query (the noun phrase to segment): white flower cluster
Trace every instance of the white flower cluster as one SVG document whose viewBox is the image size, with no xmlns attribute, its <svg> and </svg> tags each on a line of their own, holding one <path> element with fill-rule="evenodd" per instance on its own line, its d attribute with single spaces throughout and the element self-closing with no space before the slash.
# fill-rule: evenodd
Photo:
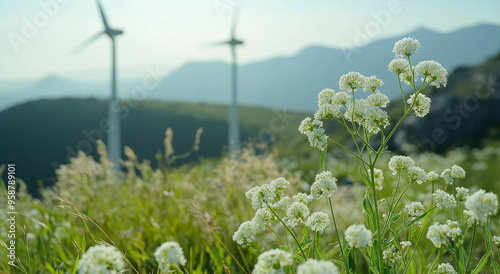
<svg viewBox="0 0 500 274">
<path fill-rule="evenodd" d="M 465 170 L 461 167 L 457 165 L 453 165 L 451 169 L 446 169 L 442 172 L 440 176 L 444 179 L 447 184 L 452 184 L 454 183 L 456 179 L 461 179 L 465 178 L 466 174 Z"/>
<path fill-rule="evenodd" d="M 403 170 L 409 169 L 409 168 L 414 166 L 414 160 L 407 156 L 392 156 L 388 164 L 389 168 L 392 172 L 393 175 L 395 175 Z"/>
<path fill-rule="evenodd" d="M 291 254 L 280 249 L 272 249 L 261 253 L 258 257 L 258 261 L 253 270 L 252 273 L 257 274 L 285 274 L 284 267 L 292 264 L 293 262 Z"/>
<path fill-rule="evenodd" d="M 400 241 L 401 248 L 403 252 L 409 247 L 413 245 L 412 244 L 410 241 L 402 241 L 401 243 Z"/>
<path fill-rule="evenodd" d="M 433 195 L 436 201 L 437 205 L 437 206 L 439 209 L 446 208 L 455 208 L 456 206 L 456 201 L 454 197 L 446 192 L 440 189 L 437 189 L 435 193 Z"/>
<path fill-rule="evenodd" d="M 422 168 L 415 166 L 410 166 L 408 169 L 408 174 L 409 180 L 412 184 L 413 183 L 421 184 L 428 180 L 428 176 L 426 172 Z"/>
<path fill-rule="evenodd" d="M 323 122 L 318 119 L 313 120 L 309 117 L 306 117 L 301 123 L 299 127 L 299 131 L 307 136 L 310 143 L 311 147 L 315 147 L 323 150 L 327 143 L 328 136 L 325 134 L 325 130 L 323 128 Z M 324 105 L 327 106 L 329 105 Z"/>
<path fill-rule="evenodd" d="M 419 217 L 423 214 L 425 213 L 425 209 L 421 202 L 412 202 L 411 204 L 405 205 L 405 207 L 404 208 L 410 218 L 411 222 L 412 221 Z M 420 227 L 422 223 L 422 220 L 420 220 L 416 222 Z"/>
<path fill-rule="evenodd" d="M 284 188 L 290 183 L 286 179 L 282 178 L 274 179 L 270 184 L 264 184 L 260 186 L 256 186 L 252 188 L 245 193 L 245 196 L 252 201 L 252 207 L 257 210 L 263 207 L 267 207 L 269 205 L 274 207 L 280 200 L 284 196 L 283 192 Z"/>
<path fill-rule="evenodd" d="M 462 202 L 466 200 L 466 199 L 469 195 L 469 189 L 462 187 L 457 187 L 456 190 L 456 197 L 459 202 Z"/>
<path fill-rule="evenodd" d="M 383 251 L 383 258 L 386 264 L 389 266 L 395 265 L 397 262 L 401 260 L 402 256 L 400 252 L 396 249 L 395 245 L 392 245 L 390 248 Z"/>
<path fill-rule="evenodd" d="M 443 264 L 439 264 L 435 272 L 433 273 L 440 274 L 457 274 L 457 273 L 451 264 L 447 263 L 441 263 Z"/>
<path fill-rule="evenodd" d="M 481 224 L 483 224 L 488 220 L 489 216 L 496 215 L 499 207 L 498 198 L 496 194 L 490 192 L 486 193 L 485 190 L 481 189 L 466 198 L 465 203 L 465 207 L 471 214 L 474 220 L 475 220 Z"/>
<path fill-rule="evenodd" d="M 342 91 L 347 92 L 355 91 L 357 88 L 361 88 L 366 86 L 367 78 L 368 77 L 364 76 L 358 72 L 355 72 L 351 71 L 344 75 L 339 79 L 339 86 Z M 381 82 L 380 87 L 382 83 Z"/>
<path fill-rule="evenodd" d="M 313 273 L 318 274 L 338 274 L 340 273 L 336 265 L 333 263 L 329 261 L 321 261 L 313 259 L 308 259 L 306 262 L 298 266 L 297 270 L 297 274 L 309 274 Z"/>
<path fill-rule="evenodd" d="M 419 93 L 416 97 L 417 98 L 415 101 L 415 94 L 412 94 L 408 100 L 407 101 L 408 104 L 413 107 L 413 109 L 415 112 L 416 116 L 420 117 L 424 117 L 425 116 L 429 113 L 431 104 L 431 99 L 423 94 Z"/>
<path fill-rule="evenodd" d="M 435 223 L 429 227 L 426 237 L 434 244 L 436 248 L 441 248 L 442 245 L 447 244 L 449 240 L 456 240 L 461 233 L 458 222 L 454 221 L 448 220 L 446 224 Z"/>
<path fill-rule="evenodd" d="M 79 274 L 83 274 L 106 273 L 113 274 L 122 273 L 125 268 L 125 263 L 121 254 L 114 247 L 102 245 L 97 245 L 89 248 L 83 255 L 78 263 Z"/>
<path fill-rule="evenodd" d="M 309 208 L 306 204 L 299 202 L 294 202 L 288 207 L 286 217 L 282 220 L 290 227 L 295 227 L 298 223 L 302 222 L 306 222 L 305 221 L 309 214 Z"/>
<path fill-rule="evenodd" d="M 352 247 L 363 248 L 368 246 L 372 246 L 372 237 L 373 235 L 371 231 L 366 228 L 363 224 L 359 225 L 352 225 L 346 229 L 345 233 L 345 237 L 348 244 Z"/>
<path fill-rule="evenodd" d="M 493 244 L 498 248 L 500 249 L 500 236 L 493 236 L 492 239 Z"/>
<path fill-rule="evenodd" d="M 330 171 L 322 171 L 322 172 L 316 175 L 315 178 L 315 182 L 311 185 L 310 190 L 311 196 L 316 200 L 320 199 L 323 195 L 330 197 L 337 190 L 337 186 L 336 183 L 337 179 L 334 177 Z"/>
<path fill-rule="evenodd" d="M 375 189 L 379 191 L 383 189 L 383 183 L 384 179 L 383 172 L 381 169 L 375 168 L 374 169 L 374 183 Z M 368 170 L 368 173 L 371 177 L 371 172 L 372 171 Z"/>
<path fill-rule="evenodd" d="M 408 37 L 402 39 L 395 43 L 393 50 L 393 53 L 394 51 L 396 57 L 408 57 L 410 56 L 420 48 L 420 44 L 418 40 Z"/>
<path fill-rule="evenodd" d="M 312 214 L 311 214 L 308 219 L 307 218 L 306 225 L 312 230 L 318 232 L 323 231 L 330 223 L 328 214 L 327 214 L 323 212 L 316 212 Z"/>
<path fill-rule="evenodd" d="M 182 249 L 177 242 L 164 242 L 161 246 L 157 248 L 154 254 L 155 258 L 158 263 L 160 270 L 166 272 L 172 269 L 172 265 L 180 266 L 184 266 L 187 261 L 185 257 Z"/>
<path fill-rule="evenodd" d="M 423 80 L 438 88 L 441 86 L 446 87 L 448 74 L 447 70 L 440 64 L 435 61 L 432 60 L 428 61 L 423 61 L 416 65 L 415 69 L 419 72 L 424 76 Z"/>
</svg>

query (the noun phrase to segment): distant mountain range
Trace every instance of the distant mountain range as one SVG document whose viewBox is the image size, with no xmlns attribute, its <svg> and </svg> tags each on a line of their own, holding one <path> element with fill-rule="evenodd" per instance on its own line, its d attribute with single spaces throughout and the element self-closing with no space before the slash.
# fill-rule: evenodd
<svg viewBox="0 0 500 274">
<path fill-rule="evenodd" d="M 399 90 L 395 76 L 387 71 L 387 65 L 393 58 L 392 48 L 395 41 L 407 36 L 418 39 L 423 46 L 414 57 L 415 62 L 431 59 L 438 61 L 450 72 L 460 66 L 476 65 L 497 54 L 500 50 L 500 26 L 483 24 L 445 34 L 425 29 L 419 29 L 403 36 L 384 39 L 372 42 L 352 52 L 346 50 L 316 46 L 307 48 L 292 57 L 280 57 L 239 66 L 239 102 L 243 105 L 311 111 L 316 109 L 316 94 L 325 87 L 338 89 L 338 78 L 350 70 L 358 71 L 368 76 L 376 75 L 385 82 L 384 92 L 396 99 L 399 95 Z M 194 62 L 185 64 L 167 75 L 156 89 L 147 94 L 147 99 L 200 103 L 228 104 L 230 94 L 230 65 L 222 62 Z M 8 87 L 2 88 L 0 82 L 0 111 L 17 104 L 41 98 L 84 97 L 106 98 L 109 93 L 109 84 L 105 82 L 83 83 L 69 80 L 56 76 L 49 76 L 37 82 L 30 84 L 16 90 Z M 125 98 L 137 83 L 137 79 L 122 79 L 120 83 L 120 92 Z"/>
</svg>

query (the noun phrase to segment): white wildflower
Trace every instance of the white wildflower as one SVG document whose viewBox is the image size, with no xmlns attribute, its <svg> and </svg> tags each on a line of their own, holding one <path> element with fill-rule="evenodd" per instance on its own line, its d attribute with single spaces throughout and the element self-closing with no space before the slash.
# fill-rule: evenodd
<svg viewBox="0 0 500 274">
<path fill-rule="evenodd" d="M 425 213 L 425 207 L 419 202 L 413 202 L 404 206 L 405 210 L 412 221 L 419 217 Z M 420 227 L 422 223 L 422 220 L 420 220 L 416 222 Z"/>
<path fill-rule="evenodd" d="M 389 168 L 392 172 L 393 175 L 395 175 L 403 170 L 407 169 L 413 166 L 414 166 L 414 162 L 410 157 L 406 156 L 392 156 L 388 164 Z"/>
<path fill-rule="evenodd" d="M 423 80 L 425 79 L 429 84 L 438 88 L 442 85 L 442 86 L 446 87 L 448 74 L 447 70 L 439 63 L 435 61 L 431 60 L 429 61 L 423 61 L 416 65 L 415 69 L 422 74 L 425 78 L 421 79 Z"/>
<path fill-rule="evenodd" d="M 346 92 L 350 92 L 355 90 L 364 86 L 365 83 L 367 78 L 358 72 L 353 72 L 351 71 L 341 77 L 339 81 L 339 86 L 342 91 Z"/>
<path fill-rule="evenodd" d="M 322 128 L 314 128 L 312 132 L 308 135 L 308 139 L 311 147 L 319 148 L 322 152 L 323 151 L 327 143 L 327 138 L 329 137 L 325 134 L 325 130 Z"/>
<path fill-rule="evenodd" d="M 384 82 L 376 77 L 377 76 L 372 76 L 370 77 L 365 79 L 365 82 L 363 86 L 363 90 L 366 92 L 371 91 L 375 93 L 376 89 L 384 84 Z"/>
<path fill-rule="evenodd" d="M 294 202 L 288 207 L 286 217 L 286 222 L 288 226 L 292 227 L 296 226 L 299 222 L 304 222 L 306 218 L 307 218 L 309 214 L 309 210 L 308 206 L 303 203 L 299 202 Z"/>
<path fill-rule="evenodd" d="M 327 119 L 338 118 L 342 115 L 342 113 L 339 106 L 331 104 L 323 104 L 325 105 L 321 105 L 314 115 L 314 119 L 317 120 Z"/>
<path fill-rule="evenodd" d="M 123 272 L 126 266 L 122 256 L 114 247 L 102 245 L 96 245 L 89 248 L 82 256 L 78 264 L 79 274 L 107 273 L 114 274 Z"/>
<path fill-rule="evenodd" d="M 306 262 L 301 265 L 298 266 L 297 270 L 297 274 L 312 274 L 310 273 L 319 274 L 340 274 L 339 270 L 335 264 L 329 261 L 321 261 L 313 259 L 308 259 Z"/>
<path fill-rule="evenodd" d="M 440 176 L 445 180 L 445 183 L 449 184 L 453 184 L 455 179 L 451 176 L 451 170 L 449 169 L 445 169 L 441 174 Z"/>
<path fill-rule="evenodd" d="M 430 171 L 427 175 L 429 181 L 434 181 L 438 179 L 439 178 L 439 174 L 435 171 Z"/>
<path fill-rule="evenodd" d="M 435 247 L 440 248 L 442 245 L 447 243 L 448 235 L 451 231 L 451 230 L 449 226 L 445 224 L 443 224 L 435 223 L 429 227 L 428 232 L 426 236 L 435 246 Z"/>
<path fill-rule="evenodd" d="M 251 221 L 247 221 L 243 223 L 242 223 L 239 228 L 233 235 L 233 240 L 239 244 L 242 245 L 248 245 L 253 241 L 255 240 L 255 235 L 257 234 L 259 230 L 259 226 L 255 223 Z"/>
<path fill-rule="evenodd" d="M 410 241 L 402 241 L 401 243 L 400 241 L 401 248 L 403 252 L 409 247 L 413 245 L 412 244 Z"/>
<path fill-rule="evenodd" d="M 400 74 L 399 77 L 402 82 L 408 85 L 413 85 L 414 83 L 418 77 L 418 71 L 416 71 L 414 67 L 407 71 Z"/>
<path fill-rule="evenodd" d="M 323 212 L 315 212 L 307 219 L 306 224 L 311 230 L 318 232 L 323 231 L 329 224 L 330 223 L 329 219 L 328 214 L 327 214 Z"/>
<path fill-rule="evenodd" d="M 473 212 L 468 210 L 463 210 L 463 215 L 464 219 L 468 225 L 472 225 L 474 220 Z"/>
<path fill-rule="evenodd" d="M 398 58 L 391 61 L 388 66 L 389 71 L 396 73 L 398 75 L 400 75 L 404 73 L 408 73 L 410 70 L 411 69 L 409 61 L 406 59 Z"/>
<path fill-rule="evenodd" d="M 455 274 L 457 273 L 451 264 L 447 263 L 441 263 L 443 264 L 439 264 L 435 272 L 433 273 L 440 274 Z"/>
<path fill-rule="evenodd" d="M 457 165 L 453 165 L 451 169 L 451 170 L 450 174 L 452 178 L 457 179 L 461 179 L 465 178 L 466 174 L 465 170 L 461 167 Z"/>
<path fill-rule="evenodd" d="M 346 92 L 338 92 L 337 94 L 336 92 L 333 98 L 333 105 L 340 106 L 338 107 L 344 106 L 348 103 L 351 102 L 352 97 L 351 94 L 350 94 Z"/>
<path fill-rule="evenodd" d="M 446 235 L 454 240 L 455 240 L 460 236 L 461 232 L 461 230 L 459 226 L 459 223 L 456 221 L 447 220 L 447 224 L 450 229 L 450 232 Z"/>
<path fill-rule="evenodd" d="M 367 105 L 370 106 L 374 106 L 378 107 L 385 108 L 390 101 L 390 99 L 384 94 L 380 92 L 375 92 L 367 97 Z"/>
<path fill-rule="evenodd" d="M 456 201 L 454 197 L 446 192 L 440 189 L 437 189 L 435 193 L 432 195 L 434 196 L 436 200 L 437 206 L 439 209 L 446 208 L 455 208 L 456 204 Z"/>
<path fill-rule="evenodd" d="M 487 221 L 489 216 L 496 215 L 499 207 L 498 199 L 497 195 L 491 192 L 486 193 L 485 190 L 481 189 L 466 198 L 465 203 L 465 208 L 471 212 L 472 212 L 473 218 L 480 223 L 483 224 Z"/>
<path fill-rule="evenodd" d="M 381 169 L 375 168 L 374 169 L 374 183 L 375 189 L 379 191 L 383 189 L 383 183 L 384 179 L 383 172 Z M 368 173 L 371 179 L 371 172 L 372 171 L 368 170 Z"/>
<path fill-rule="evenodd" d="M 280 249 L 273 249 L 264 252 L 258 256 L 258 261 L 253 270 L 252 273 L 257 274 L 285 274 L 284 267 L 293 264 L 293 260 L 291 254 Z"/>
<path fill-rule="evenodd" d="M 420 48 L 420 44 L 418 40 L 408 37 L 406 37 L 396 42 L 394 46 L 393 51 L 394 52 L 396 57 L 408 57 L 410 56 Z"/>
<path fill-rule="evenodd" d="M 346 240 L 351 247 L 363 248 L 367 246 L 372 246 L 372 232 L 369 230 L 363 225 L 351 225 L 351 226 L 347 228 L 345 232 L 345 236 Z"/>
<path fill-rule="evenodd" d="M 311 185 L 310 192 L 312 197 L 317 200 L 318 199 L 325 195 L 329 197 L 337 190 L 337 183 L 336 185 L 337 180 L 332 174 L 330 171 L 322 171 L 322 172 L 316 175 L 315 178 L 315 182 Z"/>
<path fill-rule="evenodd" d="M 158 263 L 159 267 L 162 272 L 166 272 L 170 270 L 173 270 L 172 265 L 175 265 L 179 267 L 185 265 L 187 261 L 184 256 L 182 248 L 180 246 L 177 242 L 164 242 L 161 246 L 157 248 L 154 254 L 155 258 Z"/>
<path fill-rule="evenodd" d="M 415 101 L 415 94 L 412 94 L 408 100 L 407 99 L 407 103 L 411 106 L 413 106 L 413 110 L 415 111 L 416 116 L 421 117 L 422 117 L 426 116 L 429 112 L 430 111 L 431 99 L 421 93 L 417 94 L 417 99 L 415 103 L 414 99 Z"/>
<path fill-rule="evenodd" d="M 252 221 L 257 227 L 256 229 L 259 231 L 263 231 L 267 229 L 268 226 L 276 220 L 276 218 L 272 212 L 267 208 L 261 208 L 256 211 L 256 212 Z"/>
<path fill-rule="evenodd" d="M 364 120 L 363 125 L 370 133 L 377 134 L 380 130 L 381 128 L 385 128 L 390 125 L 389 120 L 389 118 L 387 112 L 386 112 L 379 107 L 371 106 L 372 107 L 367 107 L 365 112 L 363 122 Z"/>
<path fill-rule="evenodd" d="M 401 260 L 402 257 L 400 252 L 396 249 L 395 245 L 392 245 L 390 248 L 383 251 L 383 258 L 386 263 L 388 266 L 392 266 L 396 264 L 397 262 Z"/>
<path fill-rule="evenodd" d="M 413 183 L 421 184 L 429 179 L 428 178 L 426 171 L 421 168 L 416 166 L 410 166 L 408 169 L 408 174 L 409 180 L 412 184 Z"/>
<path fill-rule="evenodd" d="M 469 189 L 462 187 L 457 187 L 456 190 L 456 196 L 457 200 L 461 202 L 466 200 L 465 199 L 469 196 Z"/>
<path fill-rule="evenodd" d="M 364 123 L 365 113 L 367 109 L 367 101 L 364 99 L 360 99 L 346 105 L 346 110 L 344 114 L 344 118 L 348 121 L 353 122 L 360 124 Z"/>
<path fill-rule="evenodd" d="M 299 193 L 295 195 L 292 198 L 294 202 L 300 202 L 306 204 L 304 205 L 308 205 L 315 199 L 310 195 L 308 195 L 304 193 Z"/>
<path fill-rule="evenodd" d="M 313 123 L 312 119 L 310 117 L 306 117 L 306 118 L 302 120 L 299 126 L 299 132 L 303 134 L 307 135 L 311 133 L 315 126 Z M 316 121 L 320 122 L 322 121 L 314 120 Z"/>
<path fill-rule="evenodd" d="M 331 89 L 327 88 L 328 89 L 323 89 L 318 95 L 318 107 L 322 106 L 323 105 L 332 104 L 333 100 L 333 97 L 335 93 L 335 91 Z"/>
</svg>

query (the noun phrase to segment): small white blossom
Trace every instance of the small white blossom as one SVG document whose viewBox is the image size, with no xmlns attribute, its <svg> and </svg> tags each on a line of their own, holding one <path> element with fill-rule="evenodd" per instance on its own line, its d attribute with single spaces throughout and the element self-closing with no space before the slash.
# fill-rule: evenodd
<svg viewBox="0 0 500 274">
<path fill-rule="evenodd" d="M 403 252 L 409 247 L 413 245 L 412 244 L 410 241 L 402 241 L 401 243 L 400 241 L 401 248 Z"/>
<path fill-rule="evenodd" d="M 463 215 L 464 219 L 468 225 L 472 225 L 474 220 L 473 212 L 468 210 L 463 210 Z"/>
<path fill-rule="evenodd" d="M 323 89 L 318 95 L 318 107 L 322 106 L 323 105 L 332 104 L 333 100 L 333 97 L 335 93 L 335 91 L 331 89 L 327 88 L 328 89 Z"/>
<path fill-rule="evenodd" d="M 96 245 L 89 248 L 82 256 L 78 264 L 79 274 L 107 273 L 112 274 L 122 273 L 125 268 L 125 262 L 121 254 L 114 247 L 102 245 Z"/>
<path fill-rule="evenodd" d="M 492 239 L 493 244 L 498 248 L 500 249 L 500 236 L 493 236 Z"/>
<path fill-rule="evenodd" d="M 456 206 L 456 201 L 454 197 L 446 192 L 440 189 L 437 189 L 435 193 L 432 195 L 434 196 L 436 200 L 437 206 L 439 209 L 446 208 L 455 208 Z"/>
<path fill-rule="evenodd" d="M 449 169 L 445 169 L 441 174 L 440 176 L 445 180 L 445 183 L 449 184 L 453 184 L 455 179 L 451 176 L 451 170 Z"/>
<path fill-rule="evenodd" d="M 363 125 L 370 133 L 377 134 L 380 130 L 380 128 L 385 128 L 390 125 L 389 120 L 388 113 L 383 110 L 379 107 L 371 106 L 372 107 L 367 107 L 365 112 L 364 114 Z"/>
<path fill-rule="evenodd" d="M 465 199 L 469 196 L 469 189 L 462 187 L 457 187 L 456 190 L 456 196 L 457 200 L 461 202 L 466 200 Z"/>
<path fill-rule="evenodd" d="M 446 235 L 454 240 L 455 240 L 460 236 L 461 232 L 461 230 L 459 226 L 459 223 L 456 221 L 447 220 L 447 224 L 450 229 L 450 232 Z"/>
<path fill-rule="evenodd" d="M 299 132 L 306 135 L 310 134 L 315 126 L 313 123 L 312 119 L 310 117 L 306 117 L 306 118 L 302 120 L 299 126 Z M 314 120 L 320 122 L 322 127 L 322 122 L 317 120 Z"/>
<path fill-rule="evenodd" d="M 351 225 L 351 226 L 347 228 L 345 232 L 345 236 L 346 240 L 351 247 L 363 248 L 368 246 L 372 246 L 372 232 L 369 230 L 363 225 Z"/>
<path fill-rule="evenodd" d="M 233 235 L 233 240 L 239 244 L 242 245 L 248 245 L 253 241 L 255 240 L 255 236 L 259 231 L 259 226 L 255 223 L 251 221 L 247 221 L 243 223 L 242 223 L 239 228 Z"/>
<path fill-rule="evenodd" d="M 465 170 L 461 167 L 457 165 L 453 165 L 451 169 L 451 170 L 450 174 L 452 178 L 457 179 L 461 179 L 465 178 L 466 174 Z"/>
<path fill-rule="evenodd" d="M 157 248 L 154 254 L 155 258 L 158 263 L 159 267 L 162 272 L 166 272 L 172 269 L 172 265 L 183 266 L 185 265 L 187 261 L 184 256 L 183 251 L 179 244 L 176 242 L 164 242 L 161 246 Z"/>
<path fill-rule="evenodd" d="M 398 75 L 400 75 L 404 73 L 408 73 L 410 70 L 411 69 L 409 61 L 406 59 L 398 58 L 391 61 L 388 66 L 389 71 L 396 73 Z"/>
<path fill-rule="evenodd" d="M 408 174 L 409 180 L 412 184 L 413 183 L 421 184 L 429 179 L 428 178 L 426 171 L 421 168 L 416 166 L 410 166 L 408 169 Z"/>
<path fill-rule="evenodd" d="M 254 268 L 252 272 L 254 274 L 285 274 L 284 267 L 293 264 L 293 260 L 291 254 L 280 249 L 272 249 L 264 252 L 258 256 L 258 261 Z"/>
<path fill-rule="evenodd" d="M 308 205 L 315 199 L 310 195 L 308 195 L 304 193 L 299 193 L 295 195 L 292 198 L 294 202 L 300 202 L 306 204 L 304 205 Z"/>
<path fill-rule="evenodd" d="M 304 222 L 306 218 L 307 218 L 309 214 L 309 210 L 308 206 L 303 203 L 299 202 L 294 202 L 288 207 L 287 212 L 286 217 L 285 217 L 287 225 L 291 227 L 295 227 L 299 222 Z"/>
<path fill-rule="evenodd" d="M 430 171 L 427 175 L 429 181 L 434 181 L 438 179 L 439 178 L 439 174 L 435 171 Z"/>
<path fill-rule="evenodd" d="M 314 119 L 317 120 L 327 119 L 338 118 L 342 115 L 342 113 L 339 106 L 331 104 L 323 104 L 325 105 L 321 105 L 314 115 Z"/>
<path fill-rule="evenodd" d="M 308 135 L 307 136 L 310 143 L 310 146 L 313 147 L 317 148 L 323 151 L 327 143 L 327 138 L 329 137 L 325 134 L 325 130 L 322 128 L 314 128 L 312 132 Z"/>
<path fill-rule="evenodd" d="M 410 56 L 420 48 L 420 44 L 418 40 L 408 37 L 406 37 L 396 42 L 394 46 L 393 51 L 394 52 L 396 57 L 408 57 Z"/>
<path fill-rule="evenodd" d="M 341 77 L 339 81 L 339 86 L 342 91 L 346 92 L 350 92 L 355 90 L 364 86 L 365 83 L 367 78 L 358 72 L 353 72 L 351 71 Z"/>
<path fill-rule="evenodd" d="M 375 92 L 367 97 L 367 105 L 370 106 L 374 106 L 378 107 L 385 108 L 390 101 L 390 99 L 384 94 L 380 92 Z"/>
<path fill-rule="evenodd" d="M 351 94 L 350 94 L 346 92 L 338 92 L 337 94 L 336 92 L 333 98 L 333 105 L 340 106 L 338 107 L 344 106 L 348 103 L 351 102 L 352 98 Z"/>
<path fill-rule="evenodd" d="M 405 210 L 412 221 L 420 216 L 425 213 L 425 207 L 419 202 L 413 202 L 404 206 Z M 422 221 L 420 219 L 417 223 L 418 223 L 420 226 Z"/>
<path fill-rule="evenodd" d="M 420 93 L 417 95 L 417 99 L 414 103 L 415 98 L 415 94 L 412 94 L 408 100 L 407 99 L 407 103 L 411 106 L 413 106 L 413 110 L 415 111 L 416 116 L 420 117 L 424 117 L 428 114 L 430 110 L 431 100 L 430 98 Z"/>
<path fill-rule="evenodd" d="M 252 221 L 257 227 L 257 231 L 262 231 L 266 230 L 268 226 L 276 220 L 276 218 L 272 212 L 267 208 L 264 208 L 264 207 L 257 210 Z"/>
<path fill-rule="evenodd" d="M 438 88 L 442 86 L 446 87 L 448 74 L 447 70 L 440 64 L 435 61 L 431 60 L 429 61 L 423 61 L 416 65 L 415 69 L 421 73 L 425 77 L 422 80 L 426 79 L 426 82 L 431 83 L 429 84 Z"/>
<path fill-rule="evenodd" d="M 315 212 L 307 219 L 306 224 L 311 230 L 318 232 L 323 231 L 329 224 L 330 223 L 329 219 L 328 214 L 327 214 L 323 212 Z"/>
<path fill-rule="evenodd" d="M 412 68 L 407 71 L 400 74 L 399 77 L 402 82 L 408 85 L 412 86 L 415 82 L 418 77 L 418 70 L 417 72 L 413 66 Z"/>
<path fill-rule="evenodd" d="M 401 260 L 402 257 L 400 252 L 396 249 L 395 245 L 392 245 L 390 248 L 383 251 L 383 258 L 386 263 L 388 266 L 392 266 L 396 264 L 397 262 Z"/>
<path fill-rule="evenodd" d="M 428 232 L 426 236 L 437 248 L 441 248 L 442 245 L 447 243 L 447 238 L 449 233 L 451 233 L 451 230 L 449 226 L 445 224 L 434 223 L 434 224 L 429 227 Z"/>
<path fill-rule="evenodd" d="M 351 102 L 350 103 L 346 105 L 346 110 L 344 114 L 344 118 L 348 121 L 353 122 L 355 122 L 359 124 L 363 124 L 365 116 L 365 114 L 367 110 L 367 101 L 364 99 L 360 99 L 355 101 L 355 103 Z"/>
<path fill-rule="evenodd" d="M 451 264 L 447 263 L 441 263 L 443 264 L 439 264 L 435 272 L 433 273 L 440 274 L 457 274 L 457 273 Z"/>
<path fill-rule="evenodd" d="M 312 197 L 317 200 L 318 199 L 325 195 L 329 197 L 337 190 L 337 186 L 336 184 L 337 180 L 332 174 L 330 171 L 322 171 L 322 172 L 316 175 L 315 178 L 315 182 L 311 185 L 310 192 Z"/>
<path fill-rule="evenodd" d="M 414 166 L 414 162 L 410 157 L 406 156 L 392 156 L 388 164 L 389 168 L 392 172 L 393 175 L 396 175 L 398 171 L 400 172 L 413 166 Z"/>
<path fill-rule="evenodd" d="M 374 183 L 375 189 L 379 191 L 383 189 L 383 183 L 384 179 L 383 172 L 381 169 L 375 168 L 374 169 Z M 368 174 L 371 178 L 371 172 L 372 171 L 368 170 Z"/>
<path fill-rule="evenodd" d="M 298 266 L 297 270 L 297 274 L 312 274 L 310 273 L 319 274 L 338 274 L 340 273 L 336 265 L 333 263 L 329 261 L 321 261 L 313 259 L 308 259 L 306 262 L 301 265 Z"/>
<path fill-rule="evenodd" d="M 366 92 L 370 91 L 375 92 L 377 88 L 383 85 L 384 83 L 383 81 L 377 78 L 375 77 L 377 76 L 372 76 L 370 77 L 365 79 L 365 82 L 363 86 L 363 90 Z"/>
<path fill-rule="evenodd" d="M 483 224 L 487 221 L 489 216 L 496 215 L 499 207 L 498 199 L 497 195 L 491 192 L 486 193 L 485 191 L 481 189 L 466 198 L 465 204 L 465 208 L 471 212 L 472 212 L 473 218 L 480 223 Z"/>
</svg>

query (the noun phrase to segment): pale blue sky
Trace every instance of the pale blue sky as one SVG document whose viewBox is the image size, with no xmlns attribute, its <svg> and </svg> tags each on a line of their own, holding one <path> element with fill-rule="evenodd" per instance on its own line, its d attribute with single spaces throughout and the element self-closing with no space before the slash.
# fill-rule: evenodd
<svg viewBox="0 0 500 274">
<path fill-rule="evenodd" d="M 378 25 L 378 32 L 369 36 L 371 40 L 407 33 L 419 27 L 425 27 L 443 32 L 447 32 L 481 23 L 500 24 L 500 0 L 469 1 L 463 0 L 380 1 L 370 0 L 337 1 L 331 0 L 289 0 L 283 1 L 253 0 L 243 2 L 237 36 L 245 41 L 245 45 L 239 49 L 238 56 L 243 64 L 276 56 L 291 55 L 310 45 L 324 45 L 334 47 L 353 46 L 358 29 L 363 31 L 368 26 Z M 78 72 L 99 71 L 109 67 L 109 40 L 105 36 L 76 56 L 68 58 L 68 53 L 81 42 L 103 29 L 94 1 L 68 0 L 1 0 L 0 5 L 0 80 L 25 79 L 36 79 L 49 74 L 74 75 Z M 229 60 L 229 49 L 223 48 L 202 49 L 203 44 L 228 39 L 231 20 L 230 12 L 221 14 L 216 7 L 230 7 L 233 2 L 237 4 L 242 0 L 102 0 L 111 25 L 125 30 L 125 35 L 118 39 L 119 66 L 124 72 L 138 76 L 149 65 L 159 65 L 166 69 L 172 69 L 188 61 L 203 60 Z M 41 21 L 32 37 L 24 37 L 23 28 L 37 20 Z M 390 20 L 377 21 L 375 14 L 390 14 Z M 43 3 L 57 3 L 56 9 L 43 8 Z M 13 38 L 27 38 L 17 45 L 12 42 Z M 393 3 L 398 8 L 392 10 L 389 3 Z"/>
</svg>

